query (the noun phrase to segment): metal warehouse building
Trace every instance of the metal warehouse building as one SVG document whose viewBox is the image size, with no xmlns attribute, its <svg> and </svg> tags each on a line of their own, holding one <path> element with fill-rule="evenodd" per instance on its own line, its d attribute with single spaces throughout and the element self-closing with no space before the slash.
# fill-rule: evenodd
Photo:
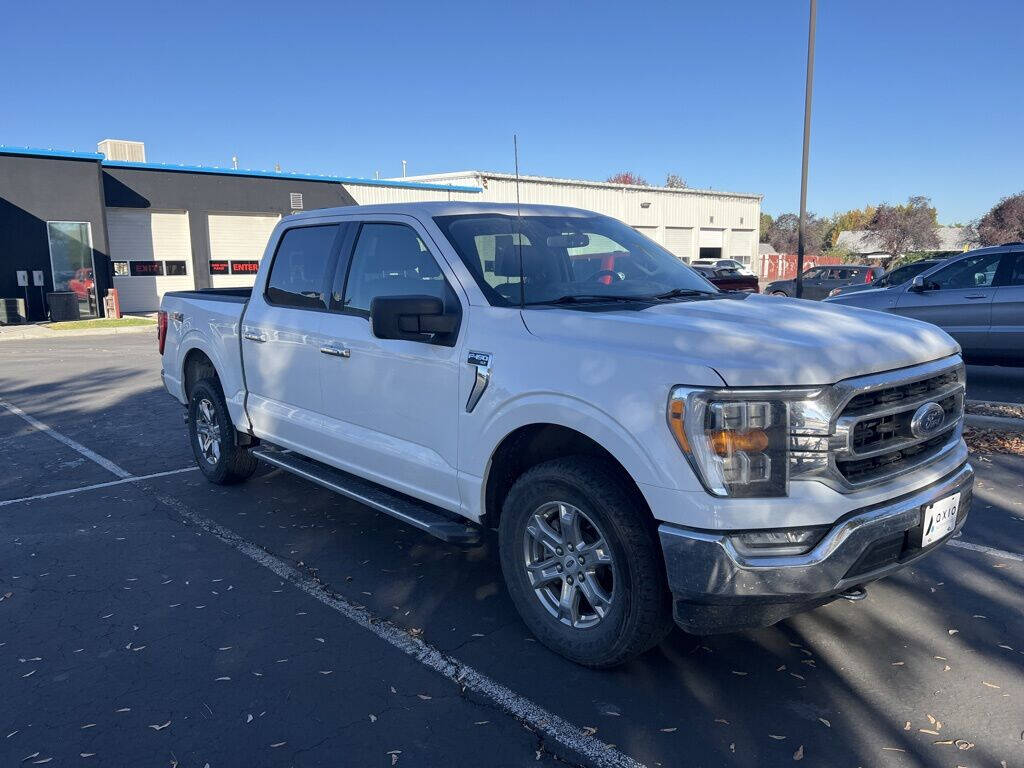
<svg viewBox="0 0 1024 768">
<path fill-rule="evenodd" d="M 108 289 L 116 287 L 122 312 L 154 312 L 166 290 L 251 285 L 269 234 L 281 217 L 297 211 L 336 206 L 438 200 L 516 201 L 515 176 L 475 171 L 396 179 L 369 179 L 147 163 L 142 143 L 104 140 L 98 153 L 0 147 L 0 296 L 31 321 L 47 318 L 47 294 L 56 291 L 76 300 L 81 317 L 101 316 Z M 749 264 L 756 253 L 761 196 L 686 189 L 621 186 L 607 183 L 521 176 L 519 193 L 521 202 L 566 205 L 594 210 L 623 220 L 686 260 L 704 256 L 728 256 Z"/>
</svg>

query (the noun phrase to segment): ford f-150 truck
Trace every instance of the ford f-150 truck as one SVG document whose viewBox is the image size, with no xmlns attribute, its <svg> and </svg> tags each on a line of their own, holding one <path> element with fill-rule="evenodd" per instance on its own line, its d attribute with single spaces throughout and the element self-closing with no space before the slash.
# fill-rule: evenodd
<svg viewBox="0 0 1024 768">
<path fill-rule="evenodd" d="M 615 665 L 659 643 L 674 622 L 692 633 L 711 633 L 764 625 L 839 598 L 863 598 L 865 584 L 905 567 L 938 547 L 964 525 L 974 476 L 961 435 L 965 374 L 957 343 L 935 326 L 895 315 L 719 290 L 665 249 L 615 219 L 574 208 L 436 202 L 309 211 L 282 219 L 271 236 L 253 288 L 166 293 L 157 322 L 164 387 L 186 408 L 191 444 L 200 469 L 212 483 L 240 483 L 263 461 L 356 500 L 452 543 L 473 544 L 495 530 L 508 592 L 526 624 L 550 649 L 594 668 Z"/>
</svg>

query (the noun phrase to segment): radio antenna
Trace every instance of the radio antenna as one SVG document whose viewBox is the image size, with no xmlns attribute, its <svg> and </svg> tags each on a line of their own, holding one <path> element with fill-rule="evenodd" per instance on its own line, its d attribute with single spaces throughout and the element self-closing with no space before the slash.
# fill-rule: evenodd
<svg viewBox="0 0 1024 768">
<path fill-rule="evenodd" d="M 517 228 L 516 235 L 519 265 L 520 289 L 520 306 L 522 310 L 525 306 L 525 285 L 522 252 L 522 220 L 520 204 L 520 188 L 517 135 L 513 134 L 516 201 L 517 219 Z"/>
</svg>

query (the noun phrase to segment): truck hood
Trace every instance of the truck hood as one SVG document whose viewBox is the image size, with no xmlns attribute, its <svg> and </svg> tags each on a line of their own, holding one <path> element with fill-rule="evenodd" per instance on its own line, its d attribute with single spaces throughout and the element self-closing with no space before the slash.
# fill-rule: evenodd
<svg viewBox="0 0 1024 768">
<path fill-rule="evenodd" d="M 523 311 L 523 317 L 529 331 L 540 338 L 625 349 L 660 355 L 673 355 L 713 368 L 729 386 L 809 386 L 830 384 L 850 377 L 891 370 L 958 354 L 959 345 L 937 326 L 891 314 L 824 303 L 751 294 L 738 298 L 663 303 L 643 308 L 620 305 L 575 309 L 556 307 Z"/>
</svg>

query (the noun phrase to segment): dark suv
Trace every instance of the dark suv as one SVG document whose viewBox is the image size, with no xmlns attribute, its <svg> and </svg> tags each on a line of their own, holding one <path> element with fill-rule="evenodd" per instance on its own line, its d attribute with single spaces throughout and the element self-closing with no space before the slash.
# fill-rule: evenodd
<svg viewBox="0 0 1024 768">
<path fill-rule="evenodd" d="M 941 263 L 942 259 L 922 259 L 891 269 L 879 278 L 869 283 L 858 283 L 834 288 L 829 292 L 828 297 L 832 297 L 840 295 L 847 295 L 865 290 L 888 288 L 896 287 L 911 280 L 916 276 Z"/>
<path fill-rule="evenodd" d="M 824 299 L 834 288 L 854 284 L 868 284 L 885 273 L 881 267 L 866 265 L 827 265 L 813 267 L 803 272 L 803 293 L 801 298 L 817 300 Z M 792 279 L 773 281 L 766 286 L 764 293 L 781 296 L 796 296 L 796 278 Z"/>
</svg>

